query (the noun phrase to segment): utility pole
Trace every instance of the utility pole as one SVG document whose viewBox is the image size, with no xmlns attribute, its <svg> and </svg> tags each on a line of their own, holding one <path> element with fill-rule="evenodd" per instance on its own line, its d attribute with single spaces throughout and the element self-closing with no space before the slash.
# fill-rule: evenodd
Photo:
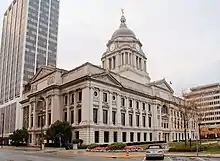
<svg viewBox="0 0 220 161">
<path fill-rule="evenodd" d="M 2 113 L 2 139 L 1 144 L 2 142 L 2 146 L 3 148 L 3 144 L 4 132 L 4 113 Z"/>
</svg>

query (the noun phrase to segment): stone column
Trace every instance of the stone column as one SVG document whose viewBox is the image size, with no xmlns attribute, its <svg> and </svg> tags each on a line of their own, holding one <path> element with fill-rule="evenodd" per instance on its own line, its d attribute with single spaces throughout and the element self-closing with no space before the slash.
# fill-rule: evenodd
<svg viewBox="0 0 220 161">
<path fill-rule="evenodd" d="M 129 99 L 127 98 L 125 98 L 125 105 L 126 109 L 125 118 L 125 126 L 129 126 L 129 112 L 128 114 L 129 108 Z"/>
<path fill-rule="evenodd" d="M 146 61 L 144 61 L 144 69 L 145 73 L 147 70 L 146 65 Z"/>
<path fill-rule="evenodd" d="M 139 121 L 140 124 L 140 128 L 143 128 L 143 120 L 142 115 L 143 105 L 140 101 L 139 103 L 140 115 L 139 114 L 140 120 L 139 118 L 140 122 Z"/>
<path fill-rule="evenodd" d="M 121 99 L 120 95 L 117 95 L 117 113 L 116 111 L 117 119 L 117 126 L 121 126 Z"/>
<path fill-rule="evenodd" d="M 63 103 L 61 106 L 60 100 L 60 96 L 57 94 L 56 93 L 53 97 L 52 101 L 53 107 L 52 106 L 53 110 L 53 119 L 52 123 L 53 123 L 58 120 L 62 120 L 63 112 L 63 107 L 62 109 L 63 105 Z"/>
<path fill-rule="evenodd" d="M 32 102 L 33 104 L 33 127 L 35 130 L 36 126 L 36 102 Z"/>
<path fill-rule="evenodd" d="M 31 120 L 32 122 L 31 118 L 31 114 L 32 110 L 31 112 L 32 105 L 30 103 L 29 105 L 29 117 L 28 115 L 29 119 L 29 120 L 28 124 L 29 122 L 28 126 L 29 130 L 31 127 Z"/>
<path fill-rule="evenodd" d="M 90 107 L 89 117 L 90 123 L 94 123 L 93 120 L 93 90 L 94 92 L 93 88 L 90 87 L 90 97 L 89 95 L 90 99 L 89 104 L 90 104 L 89 109 Z"/>
<path fill-rule="evenodd" d="M 135 100 L 133 100 L 132 103 L 134 105 L 132 105 L 134 113 L 133 111 L 133 127 L 137 127 L 136 124 L 136 111 Z"/>
<path fill-rule="evenodd" d="M 70 122 L 70 95 L 71 94 L 67 93 L 67 122 Z"/>
<path fill-rule="evenodd" d="M 51 124 L 55 123 L 53 122 L 54 120 L 54 95 L 52 95 L 51 98 Z"/>
<path fill-rule="evenodd" d="M 132 54 L 133 58 L 133 66 L 136 67 L 137 67 L 136 61 L 136 57 L 134 53 Z"/>
<path fill-rule="evenodd" d="M 74 92 L 74 124 L 77 125 L 78 124 L 78 120 L 77 111 L 78 113 L 77 108 L 77 92 Z M 74 132 L 74 134 L 75 134 L 75 133 Z"/>
<path fill-rule="evenodd" d="M 103 124 L 103 114 L 102 105 L 103 97 L 103 93 L 100 89 L 99 96 L 99 106 L 98 113 L 99 111 L 98 120 L 98 124 L 101 125 Z"/>
<path fill-rule="evenodd" d="M 45 100 L 46 104 L 46 110 L 45 123 L 45 127 L 48 128 L 48 96 Z"/>
<path fill-rule="evenodd" d="M 109 125 L 113 125 L 112 120 L 112 92 L 110 92 L 109 97 L 109 122 L 108 120 L 109 124 Z"/>
<path fill-rule="evenodd" d="M 118 54 L 116 56 L 116 68 L 118 69 L 120 67 L 121 63 L 121 56 L 122 55 Z"/>
</svg>

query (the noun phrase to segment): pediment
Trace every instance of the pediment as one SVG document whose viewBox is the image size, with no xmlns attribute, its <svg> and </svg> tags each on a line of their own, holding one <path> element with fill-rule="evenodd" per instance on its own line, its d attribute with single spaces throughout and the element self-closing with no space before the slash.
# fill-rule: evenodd
<svg viewBox="0 0 220 161">
<path fill-rule="evenodd" d="M 35 74 L 31 81 L 32 83 L 43 78 L 48 75 L 54 72 L 56 69 L 52 67 L 48 67 L 45 66 L 41 67 L 39 71 Z"/>
<path fill-rule="evenodd" d="M 92 78 L 96 80 L 101 81 L 101 82 L 110 84 L 122 87 L 122 84 L 115 78 L 109 73 L 103 72 L 103 73 L 92 75 Z"/>
<path fill-rule="evenodd" d="M 173 89 L 171 87 L 166 81 L 165 79 L 157 81 L 156 81 L 152 83 L 153 85 L 161 89 L 168 91 L 172 93 L 174 93 Z"/>
</svg>

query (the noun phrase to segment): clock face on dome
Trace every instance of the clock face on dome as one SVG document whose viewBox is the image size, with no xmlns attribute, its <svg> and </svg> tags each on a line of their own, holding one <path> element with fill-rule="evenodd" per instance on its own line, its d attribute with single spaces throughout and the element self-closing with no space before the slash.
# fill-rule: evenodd
<svg viewBox="0 0 220 161">
<path fill-rule="evenodd" d="M 140 50 L 140 45 L 138 44 L 136 44 L 136 48 L 139 52 Z"/>
<path fill-rule="evenodd" d="M 112 51 L 116 50 L 115 49 L 115 44 L 113 42 L 110 46 L 109 50 Z"/>
</svg>

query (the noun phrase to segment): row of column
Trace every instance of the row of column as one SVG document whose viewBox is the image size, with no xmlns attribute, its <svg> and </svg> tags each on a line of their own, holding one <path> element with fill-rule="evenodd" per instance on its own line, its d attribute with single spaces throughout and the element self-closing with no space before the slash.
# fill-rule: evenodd
<svg viewBox="0 0 220 161">
<path fill-rule="evenodd" d="M 143 127 L 143 119 L 142 108 L 140 108 L 140 103 L 139 106 L 139 110 L 140 114 L 136 114 L 137 109 L 136 111 L 135 101 L 132 101 L 133 117 L 132 122 L 133 120 L 133 126 L 131 127 L 136 127 L 136 116 L 139 115 L 139 126 L 137 127 Z M 121 117 L 122 112 L 120 111 L 124 108 L 121 107 L 121 99 L 120 95 L 117 95 L 116 100 L 117 109 L 116 114 L 116 126 L 122 126 Z M 104 92 L 100 91 L 99 98 L 99 106 L 98 113 L 99 111 L 98 118 L 98 124 L 103 124 L 103 93 Z M 109 102 L 108 119 L 108 123 L 109 125 L 113 125 L 112 120 L 112 113 L 113 109 L 112 100 L 112 94 L 113 93 L 109 92 Z M 125 126 L 129 126 L 129 99 L 126 99 L 125 104 L 125 110 L 126 108 L 125 117 Z M 148 118 L 148 112 L 145 117 L 145 127 L 148 127 L 148 121 L 146 121 Z M 93 113 L 91 113 L 91 117 L 93 118 Z"/>
<path fill-rule="evenodd" d="M 146 72 L 146 60 L 142 60 L 144 59 L 132 53 L 126 52 L 122 52 L 124 53 L 121 53 L 115 56 L 109 57 L 108 59 L 104 60 L 103 61 L 103 67 L 109 69 L 114 69 L 127 64 L 130 65 L 134 66 L 135 67 L 140 70 L 142 70 Z"/>
</svg>

